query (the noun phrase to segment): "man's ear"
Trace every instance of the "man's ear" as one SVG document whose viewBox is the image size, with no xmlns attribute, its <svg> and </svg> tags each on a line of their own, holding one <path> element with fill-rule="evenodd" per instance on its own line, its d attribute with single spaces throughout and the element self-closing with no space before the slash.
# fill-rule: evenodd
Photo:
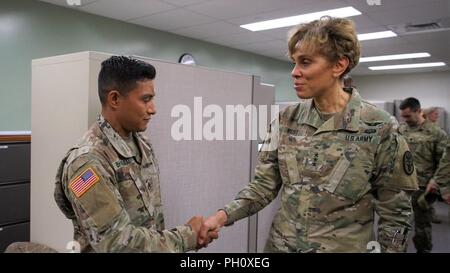
<svg viewBox="0 0 450 273">
<path fill-rule="evenodd" d="M 107 96 L 107 103 L 112 109 L 116 109 L 119 107 L 120 103 L 121 96 L 119 92 L 117 90 L 113 90 L 109 92 Z"/>
<path fill-rule="evenodd" d="M 338 78 L 345 72 L 349 65 L 349 60 L 347 57 L 343 57 L 339 59 L 338 62 L 333 65 L 333 76 L 337 78 Z"/>
</svg>

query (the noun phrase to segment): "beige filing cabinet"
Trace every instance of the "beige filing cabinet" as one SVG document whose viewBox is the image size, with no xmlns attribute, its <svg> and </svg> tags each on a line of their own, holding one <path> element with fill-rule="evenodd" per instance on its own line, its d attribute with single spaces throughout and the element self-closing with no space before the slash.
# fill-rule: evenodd
<svg viewBox="0 0 450 273">
<path fill-rule="evenodd" d="M 184 223 L 193 215 L 210 215 L 234 197 L 252 178 L 257 142 L 249 140 L 202 140 L 174 140 L 171 135 L 171 127 L 178 118 L 170 115 L 176 105 L 185 105 L 196 111 L 203 111 L 197 107 L 200 97 L 203 109 L 208 105 L 217 105 L 224 109 L 229 105 L 249 105 L 255 101 L 268 105 L 273 104 L 274 88 L 266 85 L 260 85 L 258 77 L 248 75 L 137 57 L 156 66 L 157 75 L 155 80 L 157 113 L 152 120 L 146 133 L 151 139 L 159 162 L 162 194 L 167 229 Z M 58 165 L 66 152 L 83 134 L 95 120 L 100 111 L 100 105 L 97 92 L 97 79 L 101 62 L 112 55 L 98 52 L 82 52 L 32 60 L 32 124 L 33 140 L 31 150 L 31 241 L 46 244 L 60 251 L 66 251 L 66 244 L 72 240 L 72 225 L 57 208 L 53 198 L 54 180 Z M 256 226 L 244 219 L 234 225 L 223 230 L 220 238 L 204 252 L 252 252 L 256 250 L 255 240 Z M 203 125 L 209 119 L 204 116 Z"/>
</svg>

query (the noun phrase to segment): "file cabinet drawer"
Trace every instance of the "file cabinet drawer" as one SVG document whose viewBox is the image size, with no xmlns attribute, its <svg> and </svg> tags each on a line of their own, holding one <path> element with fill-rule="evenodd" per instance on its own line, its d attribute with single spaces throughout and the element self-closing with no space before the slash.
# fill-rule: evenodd
<svg viewBox="0 0 450 273">
<path fill-rule="evenodd" d="M 20 184 L 6 185 L 0 186 L 0 226 L 17 222 L 29 221 L 30 215 L 30 183 L 22 183 Z"/>
<path fill-rule="evenodd" d="M 28 242 L 30 239 L 30 226 L 29 222 L 25 222 L 27 223 L 22 223 L 8 226 L 0 227 L 0 253 L 3 253 L 4 251 L 11 243 L 16 242 Z"/>
<path fill-rule="evenodd" d="M 0 185 L 3 183 L 15 182 L 30 181 L 30 143 L 0 143 Z"/>
</svg>

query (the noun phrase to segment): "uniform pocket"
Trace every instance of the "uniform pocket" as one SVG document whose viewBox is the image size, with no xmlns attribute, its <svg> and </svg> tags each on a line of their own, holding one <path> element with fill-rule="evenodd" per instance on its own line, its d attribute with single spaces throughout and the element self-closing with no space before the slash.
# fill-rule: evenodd
<svg viewBox="0 0 450 273">
<path fill-rule="evenodd" d="M 133 222 L 140 223 L 149 217 L 149 209 L 151 205 L 148 199 L 144 186 L 137 176 L 131 171 L 130 174 L 129 179 L 119 182 L 118 183 L 120 193 L 124 202 L 125 207 Z"/>
<path fill-rule="evenodd" d="M 295 153 L 290 153 L 286 155 L 285 160 L 288 174 L 290 182 L 293 183 L 299 183 L 300 181 L 300 173 L 299 171 L 297 158 Z"/>
<path fill-rule="evenodd" d="M 138 202 L 142 202 L 141 199 L 142 199 L 141 194 L 138 190 L 138 189 L 135 183 L 132 179 L 128 180 L 125 180 L 118 183 L 119 189 L 119 191 L 126 206 L 127 207 Z"/>
<path fill-rule="evenodd" d="M 341 183 L 342 179 L 347 171 L 351 164 L 350 160 L 344 156 L 342 156 L 334 167 L 331 172 L 327 183 L 324 187 L 327 191 L 332 192 L 334 193 L 338 187 Z"/>
<path fill-rule="evenodd" d="M 344 153 L 338 161 L 331 172 L 329 176 L 328 183 L 323 187 L 328 191 L 337 195 L 350 199 L 353 203 L 360 199 L 364 195 L 369 191 L 371 187 L 368 180 L 356 179 L 354 178 L 362 176 L 357 175 L 353 175 L 365 171 L 362 169 L 352 169 L 352 163 L 358 155 L 359 149 L 357 145 L 352 145 L 345 148 Z"/>
</svg>

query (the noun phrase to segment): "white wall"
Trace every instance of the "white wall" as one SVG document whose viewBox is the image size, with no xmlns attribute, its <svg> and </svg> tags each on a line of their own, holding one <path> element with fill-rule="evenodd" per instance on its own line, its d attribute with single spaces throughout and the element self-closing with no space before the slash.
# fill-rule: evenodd
<svg viewBox="0 0 450 273">
<path fill-rule="evenodd" d="M 404 74 L 383 75 L 371 76 L 354 76 L 355 84 L 362 97 L 367 100 L 371 100 L 392 101 L 396 99 L 403 99 L 407 97 L 415 97 L 420 101 L 423 108 L 434 106 L 443 107 L 447 113 L 447 128 L 450 128 L 450 72 L 445 72 L 418 73 Z"/>
</svg>

